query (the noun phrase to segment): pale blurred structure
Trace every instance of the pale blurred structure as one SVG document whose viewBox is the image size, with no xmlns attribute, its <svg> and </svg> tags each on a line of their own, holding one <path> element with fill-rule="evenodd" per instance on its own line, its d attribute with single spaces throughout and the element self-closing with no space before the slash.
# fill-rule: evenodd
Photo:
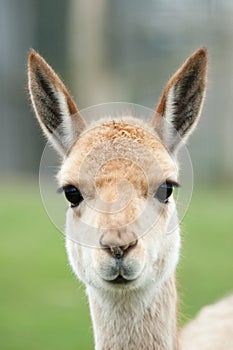
<svg viewBox="0 0 233 350">
<path fill-rule="evenodd" d="M 233 3 L 229 1 L 219 2 L 215 0 L 193 1 L 152 0 L 145 2 L 138 0 L 108 0 L 91 1 L 71 0 L 67 1 L 59 0 L 0 0 L 0 75 L 1 87 L 0 100 L 1 116 L 0 139 L 0 169 L 1 175 L 37 173 L 44 142 L 29 104 L 26 75 L 26 59 L 30 46 L 39 51 L 60 75 L 70 89 L 80 109 L 96 104 L 114 101 L 134 102 L 154 109 L 162 90 L 169 77 L 193 51 L 202 46 L 207 47 L 209 54 L 209 81 L 207 98 L 198 131 L 189 144 L 189 148 L 194 165 L 196 178 L 202 181 L 218 183 L 233 179 L 233 42 Z"/>
</svg>

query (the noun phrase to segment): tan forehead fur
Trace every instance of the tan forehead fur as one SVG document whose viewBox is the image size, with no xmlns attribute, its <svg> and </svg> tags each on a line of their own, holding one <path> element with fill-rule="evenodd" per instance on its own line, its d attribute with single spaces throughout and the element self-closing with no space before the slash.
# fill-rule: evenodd
<svg viewBox="0 0 233 350">
<path fill-rule="evenodd" d="M 82 173 L 81 177 L 84 182 L 86 177 L 86 182 L 90 184 L 90 178 L 94 176 L 99 185 L 113 183 L 117 181 L 121 178 L 127 179 L 137 187 L 141 186 L 145 189 L 147 186 L 147 178 L 157 174 L 151 174 L 152 170 L 152 163 L 154 160 L 158 169 L 157 173 L 158 181 L 166 180 L 167 177 L 176 182 L 177 170 L 174 162 L 156 134 L 151 131 L 149 127 L 143 127 L 137 119 L 130 118 L 129 120 L 118 120 L 106 121 L 89 129 L 80 136 L 69 151 L 61 169 L 59 176 L 60 185 L 63 186 L 69 184 L 77 185 L 80 180 L 80 173 Z"/>
</svg>

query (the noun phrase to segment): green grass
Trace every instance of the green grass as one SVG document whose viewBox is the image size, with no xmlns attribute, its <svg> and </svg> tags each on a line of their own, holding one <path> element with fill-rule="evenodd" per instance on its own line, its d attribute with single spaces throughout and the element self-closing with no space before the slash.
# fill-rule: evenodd
<svg viewBox="0 0 233 350">
<path fill-rule="evenodd" d="M 181 312 L 185 315 L 183 321 L 188 317 L 193 317 L 198 310 L 204 305 L 215 302 L 216 300 L 233 292 L 232 274 L 233 272 L 233 201 L 233 186 L 226 188 L 195 189 L 190 207 L 182 225 L 182 235 L 183 241 L 182 250 L 182 254 L 178 271 L 178 279 L 179 291 L 181 299 Z"/>
<path fill-rule="evenodd" d="M 87 300 L 85 294 L 84 289 L 75 279 L 68 264 L 65 252 L 63 238 L 50 222 L 43 208 L 41 201 L 37 184 L 26 183 L 7 184 L 1 187 L 0 218 L 1 222 L 0 267 L 1 277 L 0 300 L 0 348 L 4 350 L 54 350 L 93 349 L 93 339 Z M 183 245 L 181 261 L 178 272 L 178 281 L 181 298 L 181 313 L 191 318 L 203 304 L 212 302 L 232 291 L 232 279 L 233 263 L 232 256 L 233 240 L 232 229 L 233 225 L 232 212 L 233 190 L 221 190 L 213 189 L 200 191 L 196 189 L 191 206 L 182 226 Z"/>
</svg>

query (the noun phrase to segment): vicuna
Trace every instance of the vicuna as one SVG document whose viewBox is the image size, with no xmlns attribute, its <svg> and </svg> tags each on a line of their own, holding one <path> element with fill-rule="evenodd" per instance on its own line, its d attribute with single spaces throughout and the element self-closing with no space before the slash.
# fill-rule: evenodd
<svg viewBox="0 0 233 350">
<path fill-rule="evenodd" d="M 180 338 L 177 328 L 177 297 L 175 273 L 180 251 L 180 233 L 174 198 L 172 192 L 174 187 L 178 186 L 178 168 L 175 155 L 178 149 L 195 128 L 201 111 L 206 88 L 207 55 L 205 49 L 200 49 L 193 53 L 169 81 L 164 91 L 150 122 L 146 123 L 129 115 L 123 115 L 118 118 L 107 118 L 88 126 L 78 110 L 65 86 L 43 58 L 32 50 L 29 56 L 29 87 L 32 103 L 39 122 L 45 134 L 63 158 L 58 177 L 59 184 L 70 204 L 67 214 L 66 225 L 66 246 L 70 264 L 77 277 L 85 284 L 92 317 L 96 350 L 150 350 L 233 349 L 232 331 L 231 324 L 233 302 L 232 297 L 202 312 L 198 319 L 186 327 Z M 94 243 L 91 248 L 82 243 L 82 237 L 89 237 Z M 219 318 L 225 307 L 223 324 Z M 73 240 L 74 235 L 78 241 Z"/>
</svg>

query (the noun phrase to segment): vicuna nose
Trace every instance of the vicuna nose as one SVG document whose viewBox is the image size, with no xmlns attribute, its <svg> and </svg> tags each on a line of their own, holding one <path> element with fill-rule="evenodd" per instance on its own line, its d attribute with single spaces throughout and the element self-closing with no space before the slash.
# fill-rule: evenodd
<svg viewBox="0 0 233 350">
<path fill-rule="evenodd" d="M 119 230 L 111 229 L 113 230 L 108 230 L 101 235 L 100 239 L 100 243 L 101 247 L 108 249 L 114 258 L 118 259 L 123 258 L 124 254 L 128 252 L 130 248 L 131 248 L 137 245 L 137 240 L 135 234 L 131 232 L 131 233 L 127 232 L 123 232 Z"/>
</svg>

